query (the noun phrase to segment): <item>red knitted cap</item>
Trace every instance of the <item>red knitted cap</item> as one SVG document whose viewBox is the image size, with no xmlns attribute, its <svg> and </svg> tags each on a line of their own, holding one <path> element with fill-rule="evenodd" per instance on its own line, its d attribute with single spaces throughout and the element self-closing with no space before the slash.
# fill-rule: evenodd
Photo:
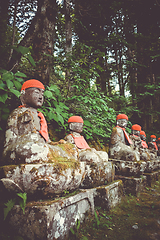
<svg viewBox="0 0 160 240">
<path fill-rule="evenodd" d="M 157 141 L 160 141 L 160 138 L 158 138 Z"/>
<path fill-rule="evenodd" d="M 27 80 L 27 81 L 23 83 L 21 90 L 21 91 L 31 87 L 37 87 L 35 88 L 45 89 L 44 85 L 38 80 L 32 79 L 31 80 Z"/>
<path fill-rule="evenodd" d="M 68 119 L 68 123 L 73 122 L 83 123 L 83 119 L 79 116 L 72 116 Z"/>
<path fill-rule="evenodd" d="M 137 124 L 133 124 L 135 125 L 132 125 L 131 129 L 134 130 L 141 131 L 141 126 Z"/>
<path fill-rule="evenodd" d="M 140 135 L 144 135 L 146 138 L 146 135 L 144 131 L 142 131 L 141 130 Z"/>
<path fill-rule="evenodd" d="M 116 118 L 116 120 L 122 119 L 126 119 L 128 122 L 128 116 L 124 114 L 118 114 Z"/>
<path fill-rule="evenodd" d="M 156 136 L 155 135 L 151 135 L 150 138 L 156 138 Z"/>
</svg>

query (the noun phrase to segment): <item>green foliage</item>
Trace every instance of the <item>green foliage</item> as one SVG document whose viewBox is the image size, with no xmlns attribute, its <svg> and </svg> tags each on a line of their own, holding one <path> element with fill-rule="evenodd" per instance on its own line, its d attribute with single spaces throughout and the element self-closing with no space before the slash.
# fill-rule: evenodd
<svg viewBox="0 0 160 240">
<path fill-rule="evenodd" d="M 67 112 L 69 108 L 62 102 L 62 97 L 60 92 L 57 86 L 55 85 L 50 85 L 52 86 L 47 86 L 45 91 L 44 94 L 45 99 L 44 104 L 41 108 L 45 116 L 49 123 L 52 120 L 56 121 L 59 125 L 63 127 L 65 126 L 64 123 L 68 116 L 68 114 Z"/>
<path fill-rule="evenodd" d="M 70 228 L 70 232 L 74 235 L 72 236 L 75 236 L 75 239 L 79 239 L 78 235 L 79 236 L 80 223 L 79 219 L 77 219 L 76 224 L 73 230 L 73 228 Z M 85 236 L 84 235 L 81 239 L 80 237 L 80 240 L 87 240 L 89 239 Z"/>
<path fill-rule="evenodd" d="M 25 80 L 22 78 L 26 78 L 26 75 L 20 72 L 13 73 L 5 70 L 1 70 L 0 73 L 0 111 L 1 119 L 6 120 L 7 120 L 8 117 L 12 109 L 13 110 L 15 108 L 18 102 L 18 99 L 20 95 L 20 91 L 22 84 L 22 82 Z"/>
<path fill-rule="evenodd" d="M 6 208 L 4 208 L 4 220 L 5 220 L 8 214 L 14 206 L 16 202 L 16 199 L 15 198 L 13 199 L 7 201 L 9 202 L 5 203 Z"/>
<path fill-rule="evenodd" d="M 23 214 L 25 214 L 25 209 L 27 198 L 27 193 L 18 193 L 16 194 L 20 197 L 19 202 L 19 204 L 22 210 L 23 210 Z"/>
<path fill-rule="evenodd" d="M 6 207 L 4 209 L 4 220 L 5 220 L 9 212 L 11 211 L 15 204 L 19 204 L 23 212 L 24 215 L 25 213 L 25 209 L 27 198 L 27 193 L 17 193 L 17 196 L 19 196 L 13 199 L 8 200 L 6 204 L 5 202 L 4 204 Z"/>
<path fill-rule="evenodd" d="M 22 54 L 22 57 L 23 55 L 25 59 L 26 58 L 35 68 L 36 65 L 34 60 L 32 56 L 31 55 L 31 48 L 29 48 L 22 46 L 17 46 L 19 47 L 14 47 L 12 48 L 16 50 L 15 51 Z"/>
<path fill-rule="evenodd" d="M 100 222 L 98 218 L 98 216 L 96 211 L 94 211 L 95 218 L 96 222 L 96 227 L 99 228 Z"/>
</svg>

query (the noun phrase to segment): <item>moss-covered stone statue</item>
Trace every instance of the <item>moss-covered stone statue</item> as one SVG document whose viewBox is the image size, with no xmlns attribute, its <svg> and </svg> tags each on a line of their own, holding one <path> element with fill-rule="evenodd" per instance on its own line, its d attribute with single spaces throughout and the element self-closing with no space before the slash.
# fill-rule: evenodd
<svg viewBox="0 0 160 240">
<path fill-rule="evenodd" d="M 148 143 L 148 147 L 151 153 L 152 152 L 155 156 L 156 158 L 157 156 L 158 148 L 156 142 L 156 136 L 155 135 L 151 135 L 150 138 L 150 142 Z"/>
<path fill-rule="evenodd" d="M 98 163 L 99 162 L 104 162 L 108 161 L 108 154 L 104 151 L 97 151 L 96 149 L 92 148 L 90 148 L 88 144 L 84 138 L 80 133 L 82 133 L 83 129 L 83 123 L 84 125 L 83 119 L 79 116 L 73 116 L 68 119 L 70 134 L 65 137 L 65 140 L 70 143 L 75 144 L 75 145 L 78 149 L 79 154 L 79 158 L 81 161 L 94 162 Z"/>
<path fill-rule="evenodd" d="M 113 168 L 112 164 L 108 161 L 108 154 L 104 151 L 98 151 L 94 148 L 90 148 L 88 144 L 84 138 L 81 134 L 83 130 L 83 123 L 84 125 L 83 119 L 79 116 L 73 116 L 68 119 L 70 134 L 67 135 L 64 139 L 69 143 L 73 143 L 78 150 L 79 154 L 79 160 L 83 162 L 86 162 L 86 174 L 85 179 L 82 185 L 86 187 L 91 185 L 90 182 L 94 182 L 94 181 L 91 176 L 95 176 L 96 179 L 99 179 L 99 181 L 105 183 L 106 180 L 107 182 L 108 176 L 109 174 L 111 178 L 111 173 L 113 172 Z"/>
<path fill-rule="evenodd" d="M 155 154 L 151 152 L 148 148 L 148 146 L 146 142 L 146 133 L 143 131 L 141 131 L 140 134 L 141 139 L 144 152 L 148 153 L 146 154 L 149 155 L 149 160 L 155 160 Z"/>
<path fill-rule="evenodd" d="M 75 146 L 62 140 L 56 144 L 50 141 L 48 134 L 47 125 L 44 115 L 40 112 L 36 110 L 42 106 L 44 98 L 43 99 L 44 87 L 40 81 L 32 79 L 25 82 L 22 86 L 20 100 L 21 98 L 22 105 L 15 109 L 10 115 L 7 122 L 3 156 L 1 163 L 0 173 L 1 183 L 8 191 L 26 192 L 30 195 L 36 196 L 40 195 L 40 197 L 44 196 L 48 196 L 61 193 L 65 190 L 69 190 L 76 189 L 80 185 L 85 172 L 85 164 L 78 161 L 78 152 Z"/>
<path fill-rule="evenodd" d="M 134 161 L 138 161 L 140 160 L 140 156 L 139 152 L 134 150 L 134 145 L 130 138 L 125 130 L 126 127 L 128 122 L 128 116 L 124 114 L 118 114 L 116 118 L 117 123 L 116 127 L 113 128 L 110 140 L 110 150 L 109 155 L 110 153 L 110 158 L 121 160 Z"/>
<path fill-rule="evenodd" d="M 132 125 L 131 129 L 131 133 L 132 133 L 130 136 L 130 138 L 132 141 L 134 145 L 133 144 L 133 149 L 139 152 L 140 156 L 140 160 L 142 160 L 146 161 L 151 160 L 151 159 L 150 155 L 146 149 L 147 148 L 144 148 L 142 144 L 142 140 L 140 136 L 141 128 L 141 126 L 137 124 L 133 124 L 135 125 Z"/>
<path fill-rule="evenodd" d="M 160 156 L 160 138 L 158 138 L 157 141 L 157 145 L 158 151 L 157 152 L 157 156 Z"/>
</svg>

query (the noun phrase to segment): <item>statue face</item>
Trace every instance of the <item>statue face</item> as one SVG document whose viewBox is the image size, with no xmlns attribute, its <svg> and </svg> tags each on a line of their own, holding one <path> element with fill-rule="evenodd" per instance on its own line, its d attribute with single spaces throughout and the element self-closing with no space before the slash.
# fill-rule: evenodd
<svg viewBox="0 0 160 240">
<path fill-rule="evenodd" d="M 32 87 L 34 88 L 29 88 L 25 90 L 25 94 L 23 98 L 24 102 L 24 104 L 26 104 L 31 107 L 36 108 L 41 107 L 43 103 L 44 99 L 43 94 L 44 94 L 44 90 L 43 89 Z"/>
<path fill-rule="evenodd" d="M 151 142 L 156 142 L 156 138 L 151 138 Z"/>
<path fill-rule="evenodd" d="M 137 136 L 140 136 L 140 131 L 134 130 L 132 130 L 132 133 Z"/>
<path fill-rule="evenodd" d="M 128 121 L 125 119 L 121 119 L 117 120 L 117 125 L 123 128 L 126 128 L 127 126 Z"/>
<path fill-rule="evenodd" d="M 83 130 L 83 123 L 79 123 L 75 122 L 74 123 L 70 123 L 69 125 L 69 129 L 72 131 L 79 133 L 81 133 Z"/>
<path fill-rule="evenodd" d="M 144 141 L 146 141 L 146 137 L 144 135 L 140 135 L 141 139 Z"/>
</svg>

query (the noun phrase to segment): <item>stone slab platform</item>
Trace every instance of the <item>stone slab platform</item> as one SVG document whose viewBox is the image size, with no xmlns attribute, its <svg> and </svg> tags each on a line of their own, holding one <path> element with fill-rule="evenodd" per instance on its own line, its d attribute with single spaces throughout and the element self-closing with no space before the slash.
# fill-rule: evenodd
<svg viewBox="0 0 160 240">
<path fill-rule="evenodd" d="M 117 175 L 116 174 L 115 179 L 118 179 L 122 180 L 123 184 L 124 192 L 126 194 L 131 194 L 137 196 L 143 189 L 147 184 L 147 177 L 145 176 L 140 177 L 142 178 L 128 177 L 123 176 L 119 175 Z"/>
<path fill-rule="evenodd" d="M 105 209 L 109 209 L 117 205 L 121 200 L 123 193 L 123 185 L 121 179 L 110 184 L 95 188 L 89 189 L 81 189 L 79 193 L 73 196 L 68 197 L 61 199 L 57 199 L 50 201 L 47 200 L 42 202 L 29 202 L 26 207 L 24 215 L 19 205 L 15 205 L 14 207 L 8 215 L 6 220 L 10 227 L 10 229 L 14 229 L 18 235 L 22 236 L 26 240 L 47 240 L 56 239 L 63 240 L 68 238 L 69 231 L 71 227 L 75 225 L 78 218 L 82 222 L 85 217 L 85 213 L 90 210 L 94 215 L 94 209 L 95 205 L 102 205 Z"/>
<path fill-rule="evenodd" d="M 133 176 L 135 177 L 139 177 L 145 173 L 151 173 L 160 169 L 160 158 L 155 159 L 157 160 L 147 161 L 140 161 L 138 162 L 126 161 L 114 159 L 109 159 L 115 166 L 115 175 L 119 175 L 129 177 Z"/>
<path fill-rule="evenodd" d="M 156 171 L 152 173 L 144 173 L 144 177 L 145 175 L 147 179 L 147 184 L 149 187 L 153 187 L 155 185 L 156 181 L 160 180 L 159 179 L 160 173 L 160 171 Z"/>
</svg>

